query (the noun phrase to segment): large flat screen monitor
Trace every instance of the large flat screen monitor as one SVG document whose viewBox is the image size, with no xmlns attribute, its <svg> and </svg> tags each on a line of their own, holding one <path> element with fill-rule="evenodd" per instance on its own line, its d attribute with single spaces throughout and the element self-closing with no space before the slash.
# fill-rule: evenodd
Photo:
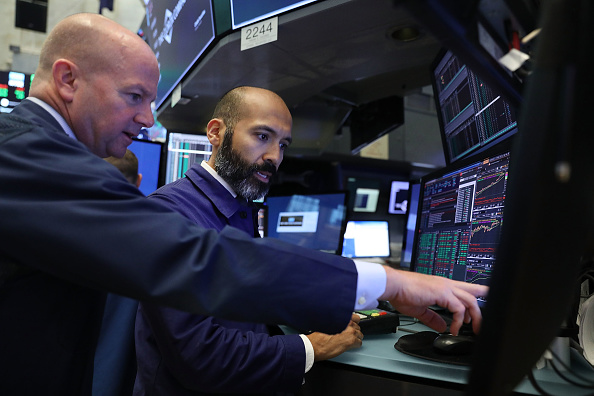
<svg viewBox="0 0 594 396">
<path fill-rule="evenodd" d="M 471 283 L 488 284 L 496 262 L 497 250 L 504 218 L 504 207 L 507 191 L 508 172 L 510 160 L 509 142 L 505 141 L 480 156 L 475 156 L 454 166 L 450 165 L 438 171 L 425 176 L 421 180 L 416 232 L 413 249 L 411 269 L 416 272 L 441 276 Z"/>
<path fill-rule="evenodd" d="M 363 258 L 386 257 L 390 256 L 389 222 L 384 220 L 372 221 L 352 220 L 347 222 L 343 243 L 342 256 L 352 258 Z"/>
<path fill-rule="evenodd" d="M 162 143 L 145 140 L 134 140 L 128 148 L 135 154 L 138 160 L 138 170 L 142 177 L 141 183 L 139 188 L 145 195 L 149 195 L 162 185 L 161 178 L 161 163 L 163 151 L 163 145 Z"/>
<path fill-rule="evenodd" d="M 501 95 L 497 89 L 486 84 L 477 73 L 465 65 L 450 51 L 443 50 L 432 63 L 432 83 L 446 162 L 451 163 L 472 154 L 477 153 L 516 132 L 517 128 L 516 111 Z"/>
<path fill-rule="evenodd" d="M 282 13 L 312 2 L 317 0 L 260 0 L 256 1 L 250 0 L 231 0 L 231 5 L 232 27 L 235 29 Z"/>
<path fill-rule="evenodd" d="M 341 254 L 346 221 L 347 203 L 347 192 L 342 192 L 333 193 L 279 196 L 269 196 L 265 199 L 266 217 L 265 235 L 301 246 L 334 254 Z"/>
<path fill-rule="evenodd" d="M 165 169 L 165 184 L 169 183 L 183 177 L 185 173 L 194 163 L 209 159 L 212 152 L 212 146 L 205 135 L 172 132 L 167 133 L 167 157 Z"/>
<path fill-rule="evenodd" d="M 156 56 L 159 63 L 160 76 L 155 103 L 156 108 L 160 107 L 163 102 L 182 79 L 215 38 L 214 21 L 211 0 L 196 0 L 188 1 L 166 0 L 158 1 L 152 0 L 146 2 L 146 23 L 148 30 L 146 39 Z"/>
</svg>

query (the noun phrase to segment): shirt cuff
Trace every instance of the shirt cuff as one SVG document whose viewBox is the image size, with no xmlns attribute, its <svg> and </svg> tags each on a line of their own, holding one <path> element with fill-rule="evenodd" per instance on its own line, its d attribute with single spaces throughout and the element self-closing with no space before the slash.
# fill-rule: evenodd
<svg viewBox="0 0 594 396">
<path fill-rule="evenodd" d="M 306 373 L 312 368 L 314 361 L 314 350 L 310 340 L 304 335 L 303 334 L 299 334 L 304 344 L 305 350 L 305 369 L 304 373 Z"/>
<path fill-rule="evenodd" d="M 356 300 L 354 306 L 354 310 L 359 310 L 375 308 L 378 304 L 378 298 L 385 292 L 387 277 L 386 272 L 381 264 L 373 263 L 362 261 L 354 260 L 358 275 L 356 295 Z"/>
</svg>

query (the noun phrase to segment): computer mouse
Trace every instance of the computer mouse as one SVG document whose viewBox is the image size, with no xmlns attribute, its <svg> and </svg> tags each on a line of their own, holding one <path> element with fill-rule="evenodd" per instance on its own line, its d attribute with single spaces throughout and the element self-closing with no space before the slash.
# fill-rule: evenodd
<svg viewBox="0 0 594 396">
<path fill-rule="evenodd" d="M 449 334 L 440 334 L 433 340 L 433 349 L 438 353 L 446 355 L 464 355 L 471 354 L 474 349 L 476 339 L 472 336 L 460 335 L 456 336 Z"/>
</svg>

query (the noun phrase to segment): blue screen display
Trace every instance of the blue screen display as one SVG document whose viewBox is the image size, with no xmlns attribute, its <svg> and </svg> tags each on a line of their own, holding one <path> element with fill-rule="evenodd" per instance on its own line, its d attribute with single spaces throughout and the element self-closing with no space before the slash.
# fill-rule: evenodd
<svg viewBox="0 0 594 396">
<path fill-rule="evenodd" d="M 340 254 L 342 249 L 342 241 L 346 217 L 346 192 L 339 193 L 317 194 L 267 197 L 265 203 L 267 209 L 266 220 L 266 236 L 275 238 L 301 246 L 334 254 Z"/>
<path fill-rule="evenodd" d="M 163 147 L 161 143 L 148 141 L 136 140 L 128 147 L 137 157 L 139 165 L 139 173 L 142 174 L 142 180 L 139 189 L 146 195 L 148 195 L 156 190 L 159 186 L 159 179 L 161 155 Z"/>
</svg>

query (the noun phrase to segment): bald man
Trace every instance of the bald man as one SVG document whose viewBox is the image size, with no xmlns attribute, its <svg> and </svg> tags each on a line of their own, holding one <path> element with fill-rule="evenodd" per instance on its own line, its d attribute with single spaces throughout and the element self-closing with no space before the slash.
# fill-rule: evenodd
<svg viewBox="0 0 594 396">
<path fill-rule="evenodd" d="M 157 61 L 149 46 L 134 33 L 97 14 L 78 14 L 65 18 L 50 32 L 40 54 L 40 62 L 28 97 L 9 114 L 0 115 L 0 316 L 3 320 L 0 326 L 0 394 L 39 395 L 89 394 L 92 380 L 93 355 L 107 291 L 192 312 L 236 320 L 285 324 L 332 333 L 340 332 L 348 325 L 353 310 L 375 306 L 378 299 L 387 300 L 402 313 L 415 316 L 440 332 L 446 330 L 446 323 L 427 307 L 437 304 L 453 312 L 452 333 L 457 333 L 463 322 L 472 322 L 477 332 L 482 318 L 475 297 L 487 295 L 486 287 L 455 282 L 442 278 L 420 275 L 373 264 L 362 266 L 349 259 L 300 248 L 277 241 L 251 238 L 237 229 L 206 230 L 157 203 L 147 199 L 112 166 L 100 157 L 123 156 L 133 137 L 154 122 L 150 106 L 156 95 L 159 73 Z M 153 235 L 149 244 L 135 235 Z"/>
</svg>

